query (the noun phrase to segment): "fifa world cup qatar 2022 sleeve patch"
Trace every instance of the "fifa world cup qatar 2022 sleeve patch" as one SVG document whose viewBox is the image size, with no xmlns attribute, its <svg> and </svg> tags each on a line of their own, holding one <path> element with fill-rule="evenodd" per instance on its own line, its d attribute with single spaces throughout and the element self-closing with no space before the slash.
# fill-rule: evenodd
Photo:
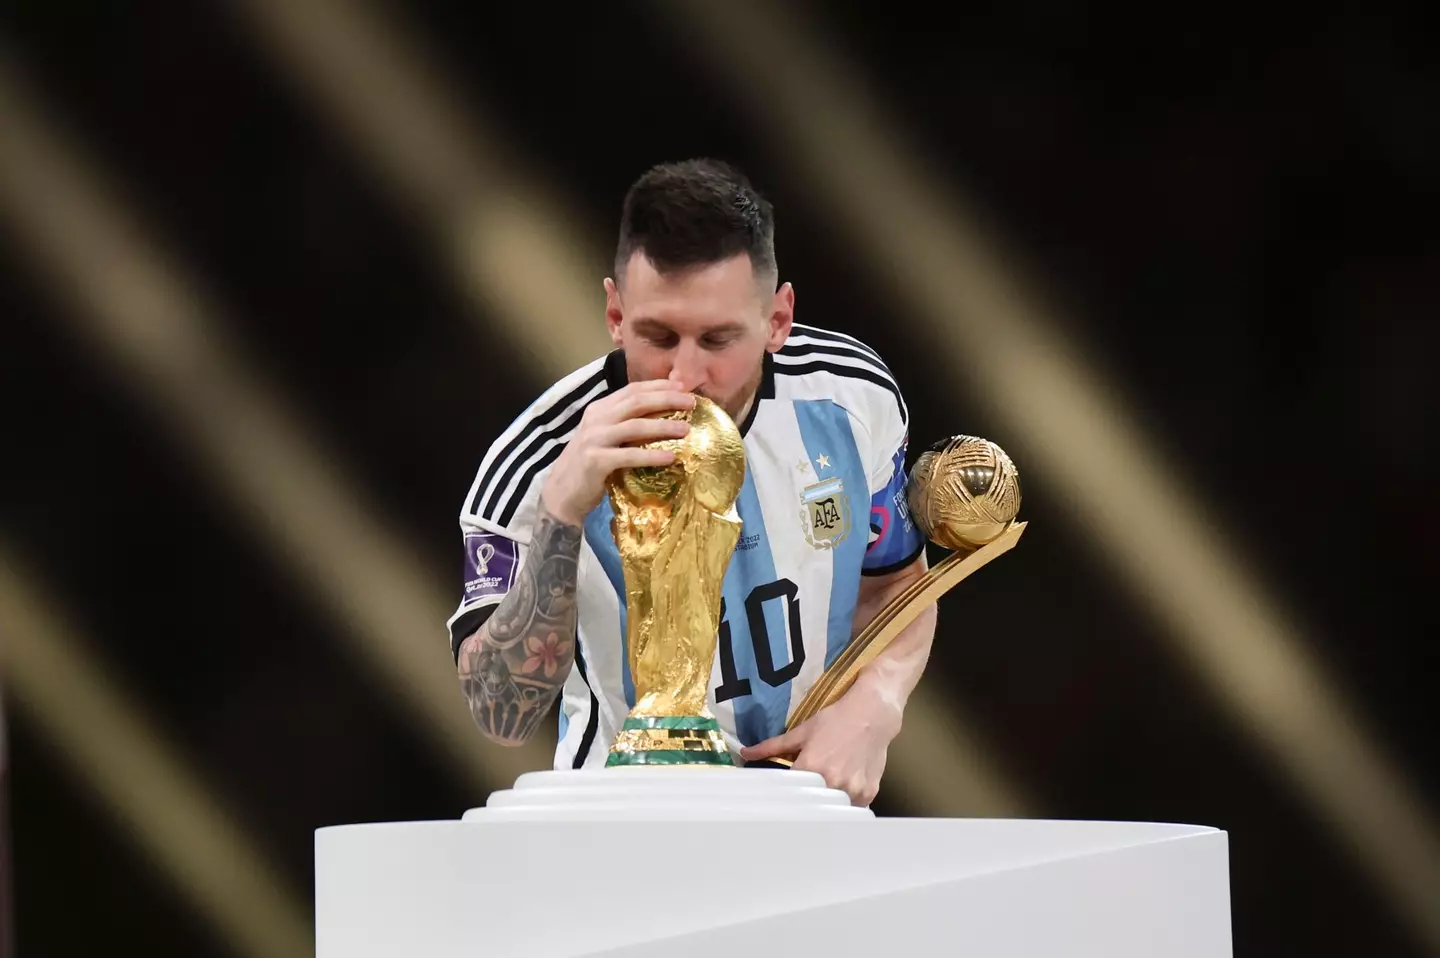
<svg viewBox="0 0 1440 958">
<path fill-rule="evenodd" d="M 464 603 L 470 603 L 487 597 L 505 594 L 512 587 L 517 565 L 518 547 L 514 541 L 504 536 L 492 533 L 470 532 L 464 535 L 465 558 L 464 563 Z"/>
</svg>

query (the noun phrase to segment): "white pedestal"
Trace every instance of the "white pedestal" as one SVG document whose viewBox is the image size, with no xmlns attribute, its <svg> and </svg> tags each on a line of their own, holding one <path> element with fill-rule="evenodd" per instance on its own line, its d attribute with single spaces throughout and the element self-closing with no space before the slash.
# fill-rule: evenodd
<svg viewBox="0 0 1440 958">
<path fill-rule="evenodd" d="M 820 774 L 782 769 L 738 769 L 731 767 L 638 767 L 583 771 L 545 771 L 520 775 L 513 788 L 491 793 L 484 807 L 468 810 L 461 820 L 469 822 L 561 821 L 658 822 L 825 821 L 874 820 L 871 810 L 853 806 L 844 792 L 828 788 Z"/>
<path fill-rule="evenodd" d="M 669 956 L 741 958 L 912 954 L 1002 958 L 1223 958 L 1231 958 L 1227 838 L 1215 828 L 1170 824 L 960 819 L 878 819 L 810 773 L 758 769 L 625 768 L 586 772 L 542 772 L 525 775 L 458 820 L 323 827 L 316 832 L 317 958 L 475 958 L 479 956 Z"/>
</svg>

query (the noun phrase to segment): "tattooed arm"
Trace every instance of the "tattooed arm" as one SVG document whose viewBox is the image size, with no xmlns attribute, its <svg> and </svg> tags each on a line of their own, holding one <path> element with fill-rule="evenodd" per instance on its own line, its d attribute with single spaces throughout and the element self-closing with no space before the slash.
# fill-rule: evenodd
<svg viewBox="0 0 1440 958">
<path fill-rule="evenodd" d="M 460 645 L 458 669 L 461 685 L 471 712 L 481 731 L 490 739 L 504 745 L 519 745 L 529 738 L 558 695 L 572 667 L 577 618 L 576 595 L 581 528 L 558 519 L 541 505 L 535 522 L 530 551 L 511 589 L 484 624 Z"/>
<path fill-rule="evenodd" d="M 584 516 L 602 501 L 606 477 L 617 469 L 672 464 L 673 451 L 643 448 L 632 444 L 683 437 L 690 429 L 687 422 L 655 418 L 654 414 L 694 408 L 694 396 L 680 390 L 675 382 L 660 380 L 630 384 L 588 405 L 577 428 L 552 467 L 541 490 L 529 554 L 515 584 L 481 628 L 461 642 L 458 665 L 461 683 L 475 720 L 486 736 L 502 744 L 517 745 L 527 740 L 555 700 L 573 665 L 577 618 L 576 587 Z"/>
</svg>

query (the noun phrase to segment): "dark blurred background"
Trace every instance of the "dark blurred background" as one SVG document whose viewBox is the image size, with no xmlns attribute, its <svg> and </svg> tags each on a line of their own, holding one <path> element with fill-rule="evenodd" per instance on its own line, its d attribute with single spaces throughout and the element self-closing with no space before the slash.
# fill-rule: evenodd
<svg viewBox="0 0 1440 958">
<path fill-rule="evenodd" d="M 1235 954 L 1440 955 L 1435 606 L 1422 598 L 1438 565 L 1432 327 L 1440 310 L 1440 73 L 1433 9 L 1379 2 L 1335 17 L 1304 10 L 1271 22 L 1198 10 L 1142 18 L 1044 2 L 962 13 L 915 3 L 502 5 L 418 3 L 95 4 L 12 0 L 0 7 L 0 607 L 9 817 L 9 916 L 17 955 L 81 955 L 122 941 L 155 955 L 301 954 L 308 945 L 314 828 L 350 822 L 453 818 L 548 759 L 548 742 L 516 754 L 483 743 L 454 687 L 443 619 L 459 596 L 459 507 L 486 446 L 548 383 L 604 348 L 602 286 L 624 189 L 651 163 L 701 154 L 737 161 L 777 206 L 780 271 L 797 287 L 797 319 L 857 335 L 884 354 L 910 400 L 913 452 L 957 431 L 994 438 L 1018 461 L 1030 525 L 1018 548 L 943 599 L 935 652 L 876 804 L 877 813 L 1191 822 L 1229 832 Z"/>
</svg>

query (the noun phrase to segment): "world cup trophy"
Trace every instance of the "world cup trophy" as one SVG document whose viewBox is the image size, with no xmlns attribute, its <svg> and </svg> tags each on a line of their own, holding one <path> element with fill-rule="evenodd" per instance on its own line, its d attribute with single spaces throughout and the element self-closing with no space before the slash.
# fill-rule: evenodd
<svg viewBox="0 0 1440 958">
<path fill-rule="evenodd" d="M 743 439 L 733 420 L 714 402 L 697 396 L 693 410 L 668 413 L 656 418 L 687 419 L 691 428 L 685 437 L 647 443 L 645 447 L 673 450 L 677 459 L 669 466 L 619 470 L 608 481 L 608 495 L 614 514 L 612 530 L 621 559 L 626 595 L 628 658 L 637 698 L 608 754 L 606 765 L 734 765 L 717 723 L 706 703 L 717 643 L 722 586 L 742 526 L 735 504 L 743 484 L 746 466 Z"/>
</svg>

